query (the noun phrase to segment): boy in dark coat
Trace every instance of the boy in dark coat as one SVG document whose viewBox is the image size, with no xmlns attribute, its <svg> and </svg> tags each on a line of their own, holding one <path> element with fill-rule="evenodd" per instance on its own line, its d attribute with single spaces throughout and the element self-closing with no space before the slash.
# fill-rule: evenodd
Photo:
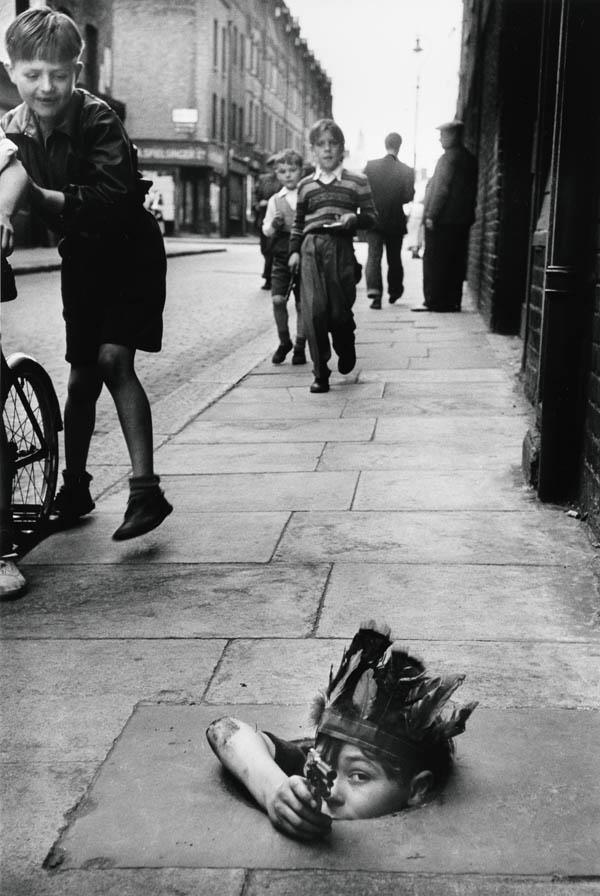
<svg viewBox="0 0 600 896">
<path fill-rule="evenodd" d="M 131 460 L 130 496 L 123 523 L 112 536 L 115 540 L 132 538 L 157 527 L 173 509 L 164 496 L 153 468 L 153 442 L 150 404 L 133 368 L 136 349 L 157 352 L 161 347 L 166 268 L 163 240 L 155 219 L 142 205 L 148 185 L 141 180 L 134 148 L 117 116 L 107 104 L 75 86 L 81 67 L 82 38 L 73 20 L 46 7 L 25 11 L 12 22 L 6 33 L 9 74 L 24 102 L 4 116 L 1 125 L 19 149 L 19 157 L 30 178 L 30 202 L 51 229 L 61 236 L 63 314 L 66 326 L 66 359 L 71 365 L 65 414 L 65 481 L 56 499 L 55 510 L 64 522 L 71 523 L 94 509 L 86 466 L 95 420 L 95 404 L 105 383 L 115 404 Z"/>
</svg>

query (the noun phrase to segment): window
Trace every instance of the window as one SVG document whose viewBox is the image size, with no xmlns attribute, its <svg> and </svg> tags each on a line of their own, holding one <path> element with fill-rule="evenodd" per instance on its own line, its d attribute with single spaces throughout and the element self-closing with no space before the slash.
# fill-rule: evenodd
<svg viewBox="0 0 600 896">
<path fill-rule="evenodd" d="M 214 19 L 213 22 L 213 68 L 216 70 L 218 67 L 218 55 L 219 33 L 219 25 L 218 20 Z"/>
<path fill-rule="evenodd" d="M 83 80 L 86 87 L 91 93 L 97 93 L 98 89 L 99 76 L 98 55 L 98 31 L 94 26 L 87 24 L 84 30 L 84 38 L 85 42 L 84 59 Z"/>
<path fill-rule="evenodd" d="M 245 70 L 246 62 L 246 39 L 244 34 L 240 34 L 240 68 L 243 72 Z"/>
<path fill-rule="evenodd" d="M 238 138 L 240 142 L 244 142 L 244 109 L 241 104 L 238 110 Z"/>
<path fill-rule="evenodd" d="M 217 96 L 214 92 L 212 95 L 212 108 L 211 131 L 211 137 L 216 140 L 218 135 L 218 100 Z"/>
<path fill-rule="evenodd" d="M 232 62 L 233 66 L 237 66 L 238 58 L 238 30 L 236 26 L 233 26 L 232 33 Z"/>
<path fill-rule="evenodd" d="M 225 142 L 225 136 L 226 114 L 226 104 L 225 99 L 221 99 L 220 104 L 221 109 L 220 126 L 220 138 L 221 142 Z"/>
<path fill-rule="evenodd" d="M 225 73 L 227 68 L 227 30 L 224 26 L 222 29 L 222 64 L 221 68 L 223 73 Z"/>
</svg>

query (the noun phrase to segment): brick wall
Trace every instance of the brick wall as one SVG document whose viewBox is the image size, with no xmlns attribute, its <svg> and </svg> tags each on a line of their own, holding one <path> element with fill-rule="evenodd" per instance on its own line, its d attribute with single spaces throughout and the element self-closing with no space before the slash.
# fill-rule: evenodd
<svg viewBox="0 0 600 896">
<path fill-rule="evenodd" d="M 596 283 L 593 304 L 592 345 L 590 370 L 588 383 L 587 410 L 584 437 L 584 445 L 580 501 L 588 516 L 589 522 L 598 537 L 600 533 L 600 207 L 598 213 L 596 268 Z"/>
<path fill-rule="evenodd" d="M 487 322 L 491 324 L 494 292 L 498 274 L 498 240 L 502 206 L 502 179 L 499 125 L 498 66 L 499 57 L 501 8 L 495 4 L 487 17 L 485 30 L 480 39 L 481 53 L 478 62 L 476 78 L 480 91 L 476 104 L 479 121 L 477 140 L 479 148 L 478 159 L 478 190 L 476 219 L 471 231 L 467 282 L 478 300 L 480 310 Z M 466 133 L 466 141 L 469 146 L 469 135 L 475 136 L 475 117 L 471 111 L 472 118 Z"/>
<path fill-rule="evenodd" d="M 542 244 L 531 246 L 531 270 L 527 327 L 527 336 L 523 374 L 524 390 L 527 397 L 534 405 L 537 401 L 537 386 L 540 360 L 542 311 L 544 292 L 544 279 L 546 264 L 546 247 Z"/>
</svg>

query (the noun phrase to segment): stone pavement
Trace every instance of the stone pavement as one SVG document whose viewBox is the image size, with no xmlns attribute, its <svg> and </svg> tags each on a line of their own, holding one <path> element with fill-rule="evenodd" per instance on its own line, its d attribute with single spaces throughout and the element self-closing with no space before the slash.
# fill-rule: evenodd
<svg viewBox="0 0 600 896">
<path fill-rule="evenodd" d="M 329 395 L 309 395 L 309 368 L 255 364 L 256 345 L 240 358 L 226 385 L 223 367 L 215 371 L 213 396 L 190 387 L 187 417 L 170 420 L 166 406 L 156 464 L 176 511 L 157 531 L 133 542 L 115 545 L 110 539 L 125 506 L 124 469 L 104 451 L 104 478 L 96 512 L 78 529 L 54 535 L 32 551 L 22 564 L 31 587 L 23 600 L 1 607 L 3 647 L 3 896 L 95 896 L 163 894 L 409 896 L 589 896 L 600 892 L 598 759 L 600 656 L 596 550 L 584 525 L 560 507 L 540 506 L 520 475 L 521 443 L 531 418 L 517 381 L 520 341 L 490 335 L 472 306 L 459 315 L 413 314 L 409 307 L 418 301 L 420 264 L 407 259 L 407 295 L 400 304 L 371 312 L 362 289 L 357 304 L 358 365 L 350 376 L 334 374 Z M 201 734 L 207 720 L 226 711 L 290 735 L 305 731 L 308 704 L 362 618 L 386 619 L 396 635 L 440 671 L 465 671 L 461 699 L 481 701 L 464 736 L 458 739 L 458 775 L 444 799 L 424 810 L 368 822 L 336 823 L 331 844 L 311 848 L 285 839 L 221 777 Z"/>
</svg>

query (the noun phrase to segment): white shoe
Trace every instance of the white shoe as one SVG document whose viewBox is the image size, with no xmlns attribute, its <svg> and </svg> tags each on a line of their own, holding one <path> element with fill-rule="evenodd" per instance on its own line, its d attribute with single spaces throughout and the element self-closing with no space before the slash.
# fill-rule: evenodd
<svg viewBox="0 0 600 896">
<path fill-rule="evenodd" d="M 16 565 L 13 561 L 0 559 L 0 599 L 11 598 L 19 596 L 26 589 L 26 581 Z"/>
</svg>

